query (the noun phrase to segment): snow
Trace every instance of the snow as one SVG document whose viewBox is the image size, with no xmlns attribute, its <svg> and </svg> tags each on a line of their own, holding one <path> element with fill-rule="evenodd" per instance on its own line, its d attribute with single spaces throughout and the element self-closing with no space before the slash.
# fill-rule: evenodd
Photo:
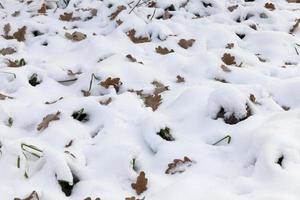
<svg viewBox="0 0 300 200">
<path fill-rule="evenodd" d="M 281 0 L 245 2 L 241 0 L 156 0 L 156 7 L 149 6 L 145 3 L 134 8 L 139 0 L 71 0 L 67 7 L 63 1 L 37 0 L 30 1 L 12 0 L 1 0 L 0 15 L 0 48 L 12 47 L 17 51 L 10 55 L 0 55 L 0 200 L 10 200 L 16 198 L 25 199 L 35 190 L 41 200 L 83 200 L 88 197 L 104 200 L 123 199 L 134 196 L 138 199 L 154 200 L 169 199 L 184 199 L 295 200 L 300 198 L 300 136 L 300 78 L 299 64 L 300 60 L 300 26 L 290 35 L 290 30 L 300 15 L 300 4 Z M 168 88 L 160 93 L 161 101 L 156 111 L 146 105 L 146 98 L 156 93 L 157 89 L 153 80 Z M 171 175 L 164 173 L 173 159 L 182 159 L 186 156 L 193 161 L 190 165 L 181 165 L 174 169 L 185 171 Z M 141 171 L 145 172 L 148 182 L 146 191 L 138 196 L 132 186 Z M 21 26 L 26 26 L 25 42 L 7 38 L 3 26 L 9 23 L 11 28 L 7 36 L 12 36 Z M 59 120 L 51 121 L 45 130 L 38 131 L 37 127 L 46 116 L 61 111 Z M 112 86 L 105 88 L 100 84 L 109 78 L 121 78 L 119 92 Z M 83 32 L 87 37 L 79 42 L 65 38 L 65 33 L 71 33 L 75 31 Z M 134 43 L 126 33 L 134 28 L 136 37 L 147 37 L 150 42 Z M 65 195 L 58 181 L 64 181 L 73 186 L 70 197 Z M 13 61 L 24 58 L 26 65 L 18 67 L 7 67 L 8 58 Z M 177 44 L 182 39 L 195 39 L 193 45 L 186 49 Z M 221 59 L 225 53 L 234 57 L 236 64 L 226 65 Z M 157 133 L 168 128 L 174 140 L 168 141 Z M 223 108 L 225 118 L 235 117 L 241 121 L 229 125 L 220 115 Z M 78 120 L 72 115 L 82 109 L 87 116 L 85 121 Z M 59 20 L 61 14 L 73 12 L 74 20 L 68 21 Z M 155 52 L 158 46 L 175 51 L 165 55 Z M 35 72 L 40 83 L 33 87 L 28 80 Z M 121 4 L 127 7 L 111 21 L 111 16 Z M 43 3 L 48 6 L 45 14 L 37 13 Z M 273 3 L 276 10 L 265 9 L 265 3 Z M 127 58 L 129 54 L 138 61 L 133 63 Z M 239 5 L 230 13 L 228 6 Z M 35 37 L 32 32 L 37 30 L 42 34 Z M 92 14 L 91 9 L 97 10 L 97 16 Z M 232 49 L 226 46 L 231 43 L 235 44 Z M 11 97 L 2 100 L 2 94 Z M 91 94 L 84 97 L 83 90 Z M 243 39 L 236 34 L 246 34 Z M 75 176 L 80 182 L 74 181 Z"/>
</svg>

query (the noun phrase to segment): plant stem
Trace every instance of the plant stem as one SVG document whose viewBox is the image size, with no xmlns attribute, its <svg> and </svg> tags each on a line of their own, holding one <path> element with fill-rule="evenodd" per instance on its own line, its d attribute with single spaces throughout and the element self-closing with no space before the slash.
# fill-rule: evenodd
<svg viewBox="0 0 300 200">
<path fill-rule="evenodd" d="M 213 144 L 214 145 L 216 145 L 223 141 L 223 140 L 228 139 L 227 142 L 227 144 L 230 144 L 231 140 L 231 136 L 229 135 L 227 135 L 221 139 Z"/>
</svg>

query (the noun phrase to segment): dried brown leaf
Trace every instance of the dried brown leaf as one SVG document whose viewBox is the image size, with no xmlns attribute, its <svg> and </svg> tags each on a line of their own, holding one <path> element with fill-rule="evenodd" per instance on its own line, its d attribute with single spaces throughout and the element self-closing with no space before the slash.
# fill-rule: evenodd
<svg viewBox="0 0 300 200">
<path fill-rule="evenodd" d="M 238 5 L 231 5 L 233 6 L 229 6 L 227 9 L 231 12 L 235 11 L 234 10 L 238 8 Z"/>
<path fill-rule="evenodd" d="M 110 77 L 108 78 L 104 81 L 100 82 L 100 85 L 105 88 L 107 89 L 111 86 L 113 86 L 118 93 L 120 86 L 122 85 L 122 81 L 121 83 L 120 78 L 112 78 Z"/>
<path fill-rule="evenodd" d="M 16 68 L 21 67 L 25 65 L 26 65 L 26 63 L 24 59 L 22 58 L 23 59 L 13 61 L 9 59 L 7 59 L 7 63 L 8 61 L 7 66 L 9 67 Z"/>
<path fill-rule="evenodd" d="M 266 8 L 272 11 L 275 10 L 275 5 L 272 3 L 266 3 L 265 5 L 265 9 Z"/>
<path fill-rule="evenodd" d="M 155 82 L 154 80 L 151 84 L 155 86 L 154 92 L 152 92 L 156 95 L 157 95 L 164 92 L 169 90 L 169 86 L 166 86 L 160 82 L 155 80 Z"/>
<path fill-rule="evenodd" d="M 51 121 L 55 121 L 60 119 L 60 115 L 61 113 L 62 112 L 58 111 L 57 112 L 52 114 L 48 114 L 47 116 L 43 118 L 42 122 L 38 125 L 37 129 L 38 131 L 48 128 L 49 124 Z"/>
<path fill-rule="evenodd" d="M 183 77 L 179 75 L 177 75 L 176 78 L 177 78 L 176 83 L 181 83 L 185 82 L 185 81 L 184 77 Z"/>
<path fill-rule="evenodd" d="M 14 98 L 0 93 L 0 100 L 11 99 L 12 99 Z"/>
<path fill-rule="evenodd" d="M 227 49 L 231 49 L 234 48 L 234 43 L 228 43 L 226 47 Z"/>
<path fill-rule="evenodd" d="M 43 3 L 41 6 L 41 7 L 38 11 L 39 14 L 46 14 L 46 9 L 47 11 L 46 4 Z"/>
<path fill-rule="evenodd" d="M 39 197 L 37 192 L 35 191 L 33 191 L 29 196 L 23 199 L 18 198 L 14 198 L 14 200 L 39 200 Z"/>
<path fill-rule="evenodd" d="M 157 53 L 162 55 L 166 55 L 173 52 L 175 51 L 173 49 L 169 50 L 168 48 L 164 47 L 164 48 L 160 46 L 159 46 L 155 49 Z"/>
<path fill-rule="evenodd" d="M 227 66 L 222 64 L 221 67 L 221 69 L 225 72 L 231 72 L 231 69 L 227 67 Z"/>
<path fill-rule="evenodd" d="M 8 48 L 4 48 L 0 50 L 0 54 L 4 56 L 6 55 L 10 55 L 16 52 L 16 50 L 15 49 L 11 47 L 6 47 Z"/>
<path fill-rule="evenodd" d="M 64 21 L 69 21 L 73 20 L 73 12 L 70 13 L 64 12 L 64 14 L 60 15 L 60 16 L 59 20 Z"/>
<path fill-rule="evenodd" d="M 138 37 L 135 36 L 136 32 L 136 30 L 132 29 L 131 30 L 127 32 L 127 36 L 131 39 L 132 42 L 137 43 L 141 43 L 150 42 L 151 40 L 147 37 L 140 36 Z"/>
<path fill-rule="evenodd" d="M 125 56 L 127 57 L 125 58 L 127 58 L 132 62 L 136 62 L 140 64 L 143 64 L 143 62 L 139 61 L 141 62 L 136 61 L 138 60 L 130 54 L 129 54 Z"/>
<path fill-rule="evenodd" d="M 256 103 L 256 97 L 252 94 L 251 93 L 249 98 L 251 102 Z"/>
<path fill-rule="evenodd" d="M 131 186 L 136 192 L 138 196 L 139 195 L 145 191 L 147 190 L 147 186 L 148 180 L 145 176 L 145 172 L 143 171 L 142 171 L 137 178 L 136 183 L 132 183 Z"/>
<path fill-rule="evenodd" d="M 181 39 L 178 43 L 179 46 L 185 49 L 189 49 L 188 48 L 193 46 L 193 45 L 196 40 L 194 39 L 185 40 L 187 39 Z"/>
<path fill-rule="evenodd" d="M 236 64 L 235 59 L 235 57 L 228 53 L 225 53 L 222 58 L 222 61 L 227 65 L 232 65 Z"/>
<path fill-rule="evenodd" d="M 192 160 L 186 156 L 185 156 L 183 160 L 179 159 L 174 159 L 173 162 L 168 164 L 168 167 L 166 171 L 165 172 L 166 174 L 170 174 L 172 175 L 177 173 L 181 173 L 185 171 L 185 168 L 184 170 L 183 166 L 188 167 L 192 165 Z"/>
<path fill-rule="evenodd" d="M 300 3 L 300 0 L 287 0 L 288 3 Z"/>
<path fill-rule="evenodd" d="M 27 28 L 26 26 L 21 27 L 23 28 L 18 29 L 18 31 L 13 34 L 14 38 L 18 41 L 20 42 L 25 41 L 25 36 Z"/>
<path fill-rule="evenodd" d="M 126 10 L 126 7 L 123 5 L 119 5 L 121 6 L 118 6 L 116 11 L 112 13 L 109 17 L 110 17 L 110 21 L 111 20 L 117 19 L 115 18 L 124 10 Z"/>
<path fill-rule="evenodd" d="M 7 35 L 9 35 L 7 34 L 11 31 L 11 27 L 10 23 L 6 23 L 8 24 L 5 24 L 3 30 L 4 30 L 4 34 Z"/>
<path fill-rule="evenodd" d="M 86 39 L 87 35 L 86 37 L 86 34 L 76 31 L 71 34 L 67 32 L 65 33 L 65 37 L 69 39 L 69 40 L 76 41 L 80 41 Z"/>
<path fill-rule="evenodd" d="M 112 98 L 110 96 L 108 99 L 99 101 L 100 104 L 103 105 L 107 105 L 111 103 L 112 102 Z"/>
<path fill-rule="evenodd" d="M 147 96 L 144 98 L 144 102 L 146 106 L 147 107 L 151 107 L 153 111 L 157 110 L 157 109 L 162 102 L 161 102 L 162 100 L 161 95 L 155 94 L 156 95 L 151 95 Z"/>
</svg>

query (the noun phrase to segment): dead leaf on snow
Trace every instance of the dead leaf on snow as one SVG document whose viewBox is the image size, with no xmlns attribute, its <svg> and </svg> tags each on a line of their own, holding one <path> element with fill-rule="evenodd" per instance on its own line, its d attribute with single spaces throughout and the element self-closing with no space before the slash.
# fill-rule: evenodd
<svg viewBox="0 0 300 200">
<path fill-rule="evenodd" d="M 137 43 L 141 43 L 150 42 L 151 40 L 147 37 L 140 36 L 138 37 L 135 36 L 136 32 L 136 30 L 132 29 L 131 30 L 127 32 L 127 36 L 131 39 L 132 42 Z"/>
<path fill-rule="evenodd" d="M 6 37 L 11 30 L 11 26 L 10 23 L 6 23 L 8 24 L 5 24 L 3 29 L 4 31 L 4 35 L 5 33 Z"/>
<path fill-rule="evenodd" d="M 228 53 L 224 53 L 223 58 L 222 56 L 222 61 L 227 65 L 232 65 L 236 64 L 235 59 L 235 57 Z"/>
<path fill-rule="evenodd" d="M 269 9 L 271 11 L 275 10 L 275 5 L 272 3 L 266 3 L 265 6 L 265 8 Z"/>
<path fill-rule="evenodd" d="M 73 18 L 73 12 L 70 13 L 64 12 L 64 14 L 60 15 L 60 16 L 59 20 L 64 21 L 71 21 Z"/>
<path fill-rule="evenodd" d="M 168 48 L 164 47 L 164 48 L 160 46 L 157 46 L 159 47 L 155 47 L 157 48 L 155 49 L 157 53 L 162 55 L 166 55 L 170 53 L 173 53 L 175 51 L 173 49 L 169 50 Z"/>
<path fill-rule="evenodd" d="M 146 106 L 147 107 L 151 107 L 153 111 L 157 110 L 157 109 L 162 102 L 161 102 L 162 100 L 161 95 L 155 94 L 156 95 L 151 95 L 147 96 L 144 98 L 144 102 Z"/>
<path fill-rule="evenodd" d="M 60 119 L 60 116 L 61 112 L 59 111 L 55 112 L 57 113 L 47 115 L 47 116 L 43 118 L 42 122 L 38 125 L 37 130 L 39 131 L 45 129 L 49 126 L 49 124 L 51 121 L 55 121 Z"/>
<path fill-rule="evenodd" d="M 86 34 L 76 31 L 71 34 L 67 32 L 65 33 L 65 37 L 69 39 L 69 40 L 76 41 L 80 41 L 86 39 L 87 35 L 86 37 Z"/>
<path fill-rule="evenodd" d="M 0 93 L 0 100 L 11 99 L 12 99 L 14 98 Z"/>
<path fill-rule="evenodd" d="M 8 63 L 7 64 L 8 67 L 16 68 L 21 67 L 25 65 L 26 65 L 26 63 L 24 59 L 22 58 L 23 59 L 13 61 L 9 59 L 7 59 Z"/>
<path fill-rule="evenodd" d="M 166 86 L 160 82 L 155 80 L 155 82 L 154 80 L 151 84 L 155 86 L 154 92 L 152 92 L 156 95 L 157 95 L 164 92 L 169 90 L 169 86 Z"/>
<path fill-rule="evenodd" d="M 25 36 L 27 28 L 26 26 L 21 27 L 23 28 L 18 29 L 18 31 L 13 34 L 14 38 L 18 41 L 20 42 L 25 41 Z"/>
<path fill-rule="evenodd" d="M 227 49 L 231 49 L 234 48 L 234 43 L 228 43 L 226 46 Z"/>
<path fill-rule="evenodd" d="M 196 40 L 194 39 L 185 40 L 187 39 L 181 39 L 178 43 L 179 46 L 185 49 L 189 49 L 188 48 L 193 46 L 193 45 Z"/>
<path fill-rule="evenodd" d="M 147 190 L 147 186 L 148 180 L 145 176 L 145 172 L 143 171 L 142 171 L 137 178 L 136 183 L 132 183 L 131 186 L 136 192 L 138 196 L 139 195 L 145 191 Z"/>
<path fill-rule="evenodd" d="M 177 78 L 176 83 L 181 83 L 185 82 L 185 81 L 184 77 L 183 77 L 179 75 L 177 75 L 176 78 Z"/>
<path fill-rule="evenodd" d="M 4 48 L 0 50 L 0 54 L 4 56 L 6 55 L 10 55 L 16 52 L 16 50 L 15 49 L 11 47 L 6 47 L 8 48 Z"/>
<path fill-rule="evenodd" d="M 231 69 L 226 66 L 222 64 L 221 67 L 221 69 L 225 72 L 231 72 Z"/>
<path fill-rule="evenodd" d="M 108 99 L 99 101 L 100 104 L 103 105 L 107 105 L 111 103 L 112 102 L 112 98 L 110 96 Z"/>
<path fill-rule="evenodd" d="M 100 82 L 100 85 L 105 88 L 107 89 L 111 86 L 113 86 L 118 93 L 120 86 L 122 85 L 122 81 L 121 83 L 120 78 L 112 78 L 110 77 L 108 78 L 104 81 Z"/>
<path fill-rule="evenodd" d="M 126 7 L 123 5 L 119 5 L 121 6 L 118 6 L 116 11 L 112 13 L 109 17 L 110 17 L 110 20 L 114 20 L 123 10 L 126 10 Z"/>
<path fill-rule="evenodd" d="M 166 174 L 170 174 L 172 175 L 178 173 L 183 173 L 185 171 L 185 167 L 190 167 L 192 164 L 192 160 L 189 158 L 185 156 L 183 160 L 179 159 L 174 159 L 173 162 L 168 164 L 168 168 L 167 169 L 165 172 Z"/>
<path fill-rule="evenodd" d="M 233 6 L 229 6 L 227 9 L 231 12 L 235 11 L 234 10 L 238 8 L 238 5 L 231 5 Z"/>
<path fill-rule="evenodd" d="M 46 4 L 43 3 L 41 7 L 38 11 L 39 14 L 46 14 L 46 9 L 47 11 Z"/>
<path fill-rule="evenodd" d="M 138 60 L 130 54 L 129 54 L 125 56 L 127 57 L 125 58 L 127 58 L 132 62 L 136 62 L 140 64 L 143 64 L 143 62 L 139 61 L 141 62 L 136 61 Z"/>
<path fill-rule="evenodd" d="M 14 200 L 39 200 L 39 197 L 37 192 L 35 191 L 33 191 L 29 196 L 23 199 L 18 198 L 14 198 Z"/>
</svg>

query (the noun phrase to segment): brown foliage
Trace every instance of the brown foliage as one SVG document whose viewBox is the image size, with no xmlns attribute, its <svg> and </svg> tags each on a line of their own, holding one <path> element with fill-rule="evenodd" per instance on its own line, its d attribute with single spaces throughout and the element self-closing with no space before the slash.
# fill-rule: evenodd
<svg viewBox="0 0 300 200">
<path fill-rule="evenodd" d="M 0 93 L 0 100 L 11 99 L 12 99 L 14 98 Z"/>
<path fill-rule="evenodd" d="M 47 11 L 46 5 L 43 3 L 41 7 L 38 11 L 39 14 L 46 14 L 46 9 Z"/>
<path fill-rule="evenodd" d="M 179 75 L 177 75 L 176 78 L 176 80 L 177 78 L 176 83 L 181 83 L 185 82 L 185 81 L 184 77 L 183 77 Z"/>
<path fill-rule="evenodd" d="M 18 29 L 18 31 L 13 34 L 13 36 L 17 41 L 22 42 L 20 41 L 25 41 L 25 36 L 27 27 L 25 26 L 21 27 L 23 28 Z"/>
<path fill-rule="evenodd" d="M 71 34 L 67 32 L 65 33 L 65 37 L 69 39 L 69 40 L 76 41 L 80 41 L 86 39 L 87 35 L 86 37 L 86 34 L 76 31 Z"/>
<path fill-rule="evenodd" d="M 189 49 L 188 48 L 193 46 L 193 45 L 196 40 L 194 39 L 185 40 L 187 39 L 181 39 L 178 43 L 179 46 L 185 49 Z"/>
<path fill-rule="evenodd" d="M 141 36 L 137 37 L 135 36 L 136 32 L 136 30 L 132 29 L 131 30 L 127 32 L 127 36 L 131 39 L 132 42 L 137 43 L 141 43 L 150 42 L 151 40 L 147 37 L 143 37 Z"/>
<path fill-rule="evenodd" d="M 235 59 L 235 57 L 228 53 L 224 53 L 223 58 L 222 56 L 222 61 L 227 65 L 232 65 L 236 64 Z"/>
<path fill-rule="evenodd" d="M 110 20 L 112 20 L 116 19 L 117 16 L 124 10 L 126 10 L 126 7 L 123 5 L 121 5 L 117 7 L 117 10 L 110 15 Z"/>
<path fill-rule="evenodd" d="M 104 81 L 100 82 L 100 85 L 105 88 L 107 89 L 111 86 L 113 86 L 118 93 L 120 86 L 122 85 L 122 81 L 121 83 L 120 78 L 112 78 L 110 77 L 108 78 Z"/>
<path fill-rule="evenodd" d="M 61 113 L 62 112 L 58 111 L 57 112 L 53 114 L 49 114 L 45 117 L 43 118 L 42 122 L 38 125 L 37 129 L 38 131 L 48 128 L 49 124 L 51 121 L 55 121 L 60 119 L 60 115 Z"/>
<path fill-rule="evenodd" d="M 14 200 L 39 200 L 39 197 L 36 191 L 33 191 L 29 196 L 23 199 L 18 198 L 14 198 Z"/>
<path fill-rule="evenodd" d="M 0 50 L 0 54 L 3 55 L 3 56 L 12 54 L 16 52 L 16 50 L 15 49 L 11 47 L 6 47 L 8 48 L 4 48 Z"/>
<path fill-rule="evenodd" d="M 170 50 L 167 48 L 166 47 L 164 48 L 160 46 L 159 46 L 155 49 L 158 54 L 164 55 L 174 52 L 174 50 L 172 49 Z"/>
<path fill-rule="evenodd" d="M 272 11 L 275 10 L 275 5 L 272 3 L 266 3 L 265 5 L 265 9 L 266 8 Z"/>
<path fill-rule="evenodd" d="M 146 106 L 147 107 L 151 107 L 153 111 L 157 110 L 157 109 L 162 102 L 161 102 L 162 100 L 161 95 L 156 94 L 154 95 L 150 95 L 144 98 L 144 102 Z"/>
<path fill-rule="evenodd" d="M 299 26 L 300 22 L 300 18 L 298 19 L 297 19 L 295 24 L 294 24 L 290 30 L 289 34 L 290 33 L 291 34 L 295 33 L 297 29 Z"/>
<path fill-rule="evenodd" d="M 186 166 L 191 166 L 192 162 L 193 161 L 189 158 L 185 156 L 183 160 L 179 159 L 174 159 L 173 162 L 168 164 L 168 167 L 166 171 L 164 172 L 167 174 L 172 174 L 172 175 L 177 173 L 181 173 L 185 171 L 185 169 L 179 167 Z"/>
<path fill-rule="evenodd" d="M 132 183 L 131 186 L 136 192 L 138 196 L 139 195 L 145 191 L 147 190 L 147 186 L 148 180 L 145 176 L 145 172 L 143 171 L 142 171 L 137 178 L 136 183 Z"/>
</svg>

